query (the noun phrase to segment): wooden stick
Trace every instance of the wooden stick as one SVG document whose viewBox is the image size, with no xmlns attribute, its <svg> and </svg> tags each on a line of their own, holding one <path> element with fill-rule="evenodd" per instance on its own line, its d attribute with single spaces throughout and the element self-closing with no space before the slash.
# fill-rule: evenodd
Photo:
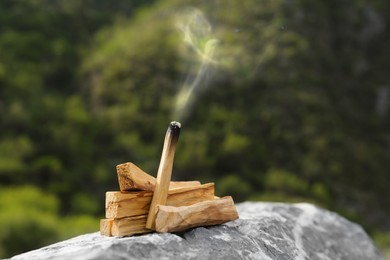
<svg viewBox="0 0 390 260">
<path fill-rule="evenodd" d="M 102 219 L 100 222 L 100 229 L 101 235 L 110 236 L 130 236 L 136 234 L 141 234 L 151 232 L 151 230 L 145 228 L 147 216 L 142 214 L 141 216 L 129 217 L 118 219 Z"/>
<path fill-rule="evenodd" d="M 170 206 L 158 205 L 158 209 L 155 224 L 155 230 L 158 232 L 176 232 L 199 226 L 204 226 L 220 224 L 240 218 L 239 217 L 232 198 L 229 196 L 214 200 L 204 201 L 188 206 L 176 207 Z"/>
<path fill-rule="evenodd" d="M 200 181 L 171 181 L 169 185 L 169 190 L 173 189 L 177 189 L 189 187 L 199 186 L 201 185 Z"/>
<path fill-rule="evenodd" d="M 233 201 L 231 197 L 224 197 L 219 199 L 200 202 L 189 206 L 183 206 L 179 207 L 159 205 L 156 220 L 156 230 L 159 232 L 173 232 L 182 231 L 194 227 L 220 224 L 239 218 Z M 142 215 L 115 219 L 110 218 L 100 220 L 100 231 L 102 235 L 109 236 L 127 236 L 151 232 L 150 229 L 145 228 L 146 224 L 147 215 Z"/>
<path fill-rule="evenodd" d="M 101 235 L 108 236 L 112 236 L 111 230 L 112 228 L 113 219 L 101 219 L 100 222 L 100 231 Z"/>
<path fill-rule="evenodd" d="M 120 218 L 148 214 L 152 200 L 153 192 L 145 191 L 140 191 L 136 192 L 106 192 L 106 218 Z M 187 187 L 172 189 L 168 191 L 167 205 L 174 206 L 182 206 L 191 205 L 206 200 L 212 200 L 214 197 L 214 182 L 202 185 L 198 185 L 191 187 Z"/>
<path fill-rule="evenodd" d="M 155 225 L 156 211 L 156 205 L 165 205 L 167 198 L 170 180 L 171 180 L 172 169 L 176 146 L 180 134 L 181 124 L 177 122 L 171 122 L 166 133 L 163 150 L 157 175 L 155 190 L 153 196 L 152 202 L 149 211 L 148 218 L 146 224 L 146 228 L 153 229 Z"/>
<path fill-rule="evenodd" d="M 150 191 L 154 191 L 156 183 L 156 178 L 155 178 L 142 170 L 134 164 L 130 162 L 120 164 L 116 166 L 117 170 L 119 186 L 121 192 L 136 190 Z M 189 186 L 200 185 L 200 181 L 184 181 L 180 182 L 170 182 L 169 189 L 174 188 L 185 187 Z"/>
<path fill-rule="evenodd" d="M 128 162 L 126 163 L 120 164 L 116 166 L 117 170 L 119 186 L 120 186 L 120 191 L 139 190 L 150 191 L 154 191 L 155 182 L 155 178 L 151 176 L 143 171 L 133 163 Z"/>
</svg>

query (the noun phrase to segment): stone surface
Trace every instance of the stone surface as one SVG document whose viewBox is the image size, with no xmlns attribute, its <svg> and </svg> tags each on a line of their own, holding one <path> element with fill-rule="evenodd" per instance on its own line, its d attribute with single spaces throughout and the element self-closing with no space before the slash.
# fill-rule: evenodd
<svg viewBox="0 0 390 260">
<path fill-rule="evenodd" d="M 289 259 L 302 260 L 306 259 L 339 260 L 374 260 L 383 258 L 368 236 L 360 226 L 350 222 L 337 214 L 321 209 L 309 204 L 255 203 L 247 202 L 236 205 L 241 219 L 218 226 L 196 228 L 183 233 L 175 234 L 161 234 L 155 233 L 138 236 L 121 238 L 104 237 L 97 233 L 87 234 L 16 256 L 11 259 L 138 259 L 266 259 Z"/>
</svg>

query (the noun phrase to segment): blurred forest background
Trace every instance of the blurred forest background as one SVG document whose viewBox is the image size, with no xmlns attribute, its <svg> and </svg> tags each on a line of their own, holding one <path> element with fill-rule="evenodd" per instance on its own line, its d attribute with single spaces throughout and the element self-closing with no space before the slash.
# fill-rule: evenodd
<svg viewBox="0 0 390 260">
<path fill-rule="evenodd" d="M 120 0 L 1 0 L 0 8 L 0 257 L 7 257 L 83 233 L 97 231 L 104 212 L 105 191 L 118 189 L 115 165 L 131 161 L 152 175 L 156 174 L 166 129 L 173 116 L 174 99 L 184 81 L 196 78 L 200 59 L 193 47 L 183 44 L 183 37 L 175 26 L 175 18 L 187 5 L 200 9 L 213 27 L 209 36 L 218 39 L 213 60 L 199 85 L 202 89 L 192 109 L 182 121 L 182 132 L 176 154 L 173 178 L 179 180 L 215 181 L 218 195 L 231 194 L 237 202 L 247 200 L 293 202 L 307 201 L 337 212 L 363 225 L 386 255 L 390 254 L 390 110 L 390 2 L 383 0 L 301 0 L 191 1 L 169 0 L 162 1 Z M 199 38 L 195 44 L 199 50 L 205 50 L 207 38 Z"/>
</svg>

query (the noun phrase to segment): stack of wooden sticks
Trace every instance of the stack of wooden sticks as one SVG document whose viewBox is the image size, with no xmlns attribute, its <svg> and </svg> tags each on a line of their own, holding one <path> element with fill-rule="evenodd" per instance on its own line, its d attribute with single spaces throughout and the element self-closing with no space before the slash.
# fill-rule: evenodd
<svg viewBox="0 0 390 260">
<path fill-rule="evenodd" d="M 221 198 L 215 197 L 214 190 L 214 183 L 201 184 L 197 181 L 189 181 L 187 182 L 170 182 L 166 206 L 158 205 L 155 224 L 155 230 L 158 232 L 169 232 L 182 231 L 194 227 L 220 224 L 239 218 L 233 201 L 231 197 L 225 197 Z M 100 223 L 100 230 L 102 235 L 111 236 L 126 236 L 150 232 L 154 230 L 146 228 L 146 223 L 155 187 L 156 179 L 144 172 L 134 164 L 130 163 L 125 163 L 117 166 L 120 191 L 106 192 L 106 219 L 102 219 Z M 138 188 L 138 192 L 133 190 Z"/>
<path fill-rule="evenodd" d="M 170 181 L 175 148 L 178 136 L 176 123 L 180 127 L 177 122 L 172 122 L 167 132 L 157 178 L 150 176 L 132 163 L 125 163 L 117 166 L 117 171 L 120 191 L 107 192 L 105 207 L 106 218 L 100 221 L 100 231 L 103 236 L 126 236 L 151 232 L 174 232 L 183 231 L 195 227 L 221 224 L 239 218 L 233 200 L 230 196 L 219 198 L 215 196 L 214 183 L 202 184 L 198 181 L 176 182 Z"/>
</svg>

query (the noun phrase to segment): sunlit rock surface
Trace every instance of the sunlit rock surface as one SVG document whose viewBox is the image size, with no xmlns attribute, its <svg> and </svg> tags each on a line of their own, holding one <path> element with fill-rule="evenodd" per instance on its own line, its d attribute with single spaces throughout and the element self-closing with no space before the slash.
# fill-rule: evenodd
<svg viewBox="0 0 390 260">
<path fill-rule="evenodd" d="M 369 237 L 359 225 L 350 222 L 337 214 L 321 209 L 309 204 L 251 203 L 247 202 L 236 205 L 239 211 L 240 219 L 223 225 L 205 228 L 201 227 L 179 234 L 151 234 L 122 238 L 110 238 L 101 236 L 97 233 L 83 235 L 33 251 L 16 256 L 12 259 L 171 259 L 276 259 L 292 259 L 297 260 L 310 259 L 337 260 L 335 259 L 366 260 L 384 259 L 374 245 Z"/>
</svg>

